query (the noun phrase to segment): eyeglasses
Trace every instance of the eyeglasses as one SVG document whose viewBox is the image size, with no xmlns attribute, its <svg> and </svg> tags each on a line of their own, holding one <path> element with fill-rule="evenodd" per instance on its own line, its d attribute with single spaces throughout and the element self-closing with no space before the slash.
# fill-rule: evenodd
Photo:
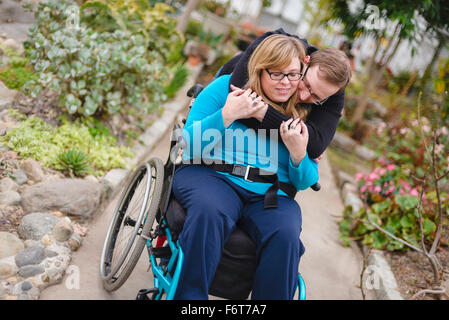
<svg viewBox="0 0 449 320">
<path fill-rule="evenodd" d="M 271 72 L 267 70 L 269 69 L 265 69 L 266 71 L 269 75 L 272 80 L 279 81 L 283 80 L 285 76 L 290 81 L 297 81 L 301 79 L 302 73 L 290 73 L 286 74 L 281 72 Z"/>
<path fill-rule="evenodd" d="M 321 106 L 327 101 L 329 97 L 326 98 L 320 101 L 318 97 L 311 91 L 310 85 L 307 79 L 305 79 L 307 72 L 309 69 L 310 64 L 308 64 L 304 73 L 301 80 L 302 80 L 308 91 L 310 95 L 314 100 L 314 104 L 320 106 Z"/>
</svg>

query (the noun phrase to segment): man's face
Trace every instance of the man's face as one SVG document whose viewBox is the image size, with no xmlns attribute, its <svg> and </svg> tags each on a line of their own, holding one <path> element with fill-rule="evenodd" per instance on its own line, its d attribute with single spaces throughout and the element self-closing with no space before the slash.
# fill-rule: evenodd
<svg viewBox="0 0 449 320">
<path fill-rule="evenodd" d="M 319 77 L 319 68 L 318 64 L 313 66 L 309 67 L 304 76 L 298 83 L 298 95 L 301 103 L 315 103 L 320 102 L 326 99 L 330 96 L 338 92 L 340 89 L 339 87 Z"/>
</svg>

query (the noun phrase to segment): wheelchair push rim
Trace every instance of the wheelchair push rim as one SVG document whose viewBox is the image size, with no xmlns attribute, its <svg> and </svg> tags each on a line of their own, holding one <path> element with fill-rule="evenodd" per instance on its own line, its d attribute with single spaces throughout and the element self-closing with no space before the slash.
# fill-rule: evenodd
<svg viewBox="0 0 449 320">
<path fill-rule="evenodd" d="M 107 233 L 101 257 L 100 270 L 100 275 L 103 281 L 104 288 L 108 291 L 112 291 L 117 289 L 126 281 L 139 259 L 152 228 L 160 202 L 164 177 L 164 167 L 162 161 L 157 158 L 153 158 L 136 169 L 127 183 L 121 195 L 114 211 Z"/>
</svg>

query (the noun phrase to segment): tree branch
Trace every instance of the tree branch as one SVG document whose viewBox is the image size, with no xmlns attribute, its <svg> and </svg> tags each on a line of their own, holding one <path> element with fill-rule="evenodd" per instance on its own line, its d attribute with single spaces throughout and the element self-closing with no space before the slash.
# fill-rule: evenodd
<svg viewBox="0 0 449 320">
<path fill-rule="evenodd" d="M 445 294 L 446 292 L 445 288 L 437 287 L 433 289 L 425 289 L 420 291 L 413 296 L 412 296 L 411 300 L 413 300 L 417 299 L 420 295 L 427 294 Z"/>
</svg>

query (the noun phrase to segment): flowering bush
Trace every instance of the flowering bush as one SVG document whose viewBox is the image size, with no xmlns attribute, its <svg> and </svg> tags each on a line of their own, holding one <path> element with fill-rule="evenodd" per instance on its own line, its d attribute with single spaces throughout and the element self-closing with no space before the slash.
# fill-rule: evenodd
<svg viewBox="0 0 449 320">
<path fill-rule="evenodd" d="M 418 207 L 421 190 L 423 190 L 421 208 L 421 212 L 423 217 L 422 224 L 425 241 L 429 242 L 434 238 L 438 220 L 437 208 L 441 204 L 443 212 L 449 212 L 448 182 L 449 158 L 449 132 L 447 128 L 432 129 L 432 122 L 422 117 L 420 121 L 416 120 L 410 121 L 410 125 L 394 126 L 390 127 L 385 124 L 379 126 L 376 139 L 378 159 L 374 169 L 368 174 L 357 173 L 355 177 L 358 183 L 358 190 L 360 198 L 367 205 L 358 212 L 353 212 L 351 207 L 346 208 L 343 220 L 340 224 L 341 235 L 345 243 L 350 239 L 361 239 L 363 243 L 378 249 L 398 250 L 405 249 L 404 244 L 387 236 L 376 228 L 369 220 L 373 222 L 395 236 L 405 240 L 419 248 L 421 236 Z M 444 236 L 440 240 L 441 244 L 448 244 Z M 437 196 L 435 180 L 439 184 Z M 442 201 L 438 204 L 438 194 Z M 434 178 L 443 176 L 439 180 Z"/>
</svg>

